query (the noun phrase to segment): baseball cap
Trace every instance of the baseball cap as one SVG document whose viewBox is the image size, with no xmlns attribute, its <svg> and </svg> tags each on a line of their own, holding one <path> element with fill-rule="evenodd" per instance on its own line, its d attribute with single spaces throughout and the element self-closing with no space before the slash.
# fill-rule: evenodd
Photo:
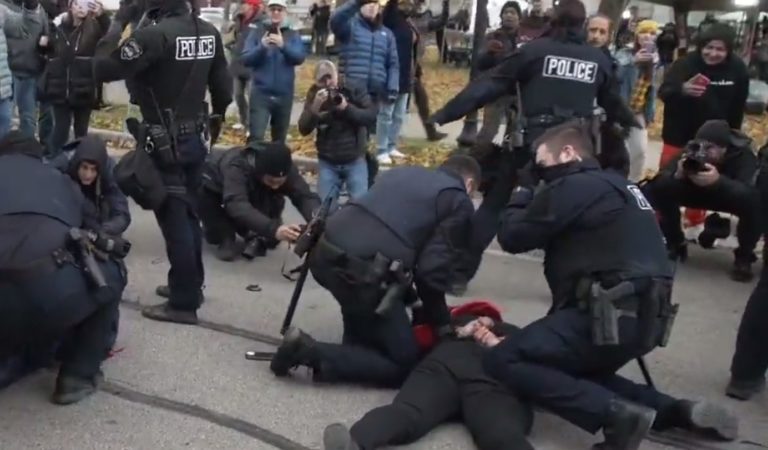
<svg viewBox="0 0 768 450">
<path fill-rule="evenodd" d="M 275 6 L 279 6 L 285 9 L 287 9 L 287 4 L 286 0 L 269 0 L 267 6 L 270 7 Z"/>
</svg>

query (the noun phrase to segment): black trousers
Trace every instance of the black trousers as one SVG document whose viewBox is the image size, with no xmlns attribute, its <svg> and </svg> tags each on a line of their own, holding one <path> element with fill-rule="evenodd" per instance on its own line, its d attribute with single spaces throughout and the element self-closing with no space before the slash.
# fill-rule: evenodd
<svg viewBox="0 0 768 450">
<path fill-rule="evenodd" d="M 323 343 L 319 342 L 315 345 L 318 369 L 315 373 L 315 380 L 329 382 L 355 382 L 387 387 L 399 386 L 418 361 L 420 354 L 404 302 L 398 302 L 383 316 L 376 315 L 373 311 L 376 307 L 367 307 L 364 303 L 370 302 L 379 294 L 375 288 L 372 291 L 370 286 L 356 283 L 340 273 L 332 258 L 326 258 L 319 245 L 310 256 L 309 262 L 311 272 L 316 281 L 333 295 L 341 307 L 344 330 L 341 344 Z"/>
<path fill-rule="evenodd" d="M 755 381 L 765 376 L 768 366 L 768 322 L 768 268 L 764 267 L 759 281 L 749 299 L 742 318 L 737 337 L 736 348 L 731 367 L 732 378 L 737 381 Z"/>
<path fill-rule="evenodd" d="M 64 104 L 65 105 L 53 104 L 54 125 L 51 140 L 52 153 L 56 155 L 60 153 L 62 148 L 69 140 L 70 127 L 74 129 L 74 135 L 75 139 L 85 136 L 88 131 L 89 122 L 92 110 L 91 106 L 85 107 L 74 107 Z"/>
<path fill-rule="evenodd" d="M 761 230 L 760 217 L 760 197 L 757 189 L 741 184 L 717 185 L 705 188 L 697 186 L 686 180 L 680 180 L 666 176 L 654 178 L 642 188 L 644 194 L 654 208 L 660 215 L 660 226 L 669 247 L 677 246 L 683 243 L 685 238 L 681 225 L 681 217 L 680 206 L 691 207 L 729 213 L 738 216 L 737 236 L 739 247 L 734 251 L 736 259 L 752 262 L 756 245 L 759 239 Z"/>
<path fill-rule="evenodd" d="M 521 450 L 534 449 L 525 437 L 532 424 L 532 412 L 530 407 L 483 373 L 480 355 L 461 352 L 461 357 L 474 375 L 464 368 L 465 374 L 457 374 L 443 358 L 430 355 L 414 369 L 391 404 L 371 410 L 351 428 L 351 434 L 362 450 L 371 450 L 394 445 L 406 445 L 418 440 L 440 424 L 452 420 L 459 420 L 467 426 L 479 450 Z M 452 358 L 460 358 L 457 352 Z"/>
</svg>

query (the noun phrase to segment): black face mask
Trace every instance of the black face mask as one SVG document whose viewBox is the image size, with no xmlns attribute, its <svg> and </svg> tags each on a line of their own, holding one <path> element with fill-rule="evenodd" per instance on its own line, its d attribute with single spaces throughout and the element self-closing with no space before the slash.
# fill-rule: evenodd
<svg viewBox="0 0 768 450">
<path fill-rule="evenodd" d="M 572 172 L 573 168 L 579 165 L 581 161 L 570 161 L 570 162 L 547 166 L 537 163 L 535 171 L 537 176 L 547 184 Z"/>
</svg>

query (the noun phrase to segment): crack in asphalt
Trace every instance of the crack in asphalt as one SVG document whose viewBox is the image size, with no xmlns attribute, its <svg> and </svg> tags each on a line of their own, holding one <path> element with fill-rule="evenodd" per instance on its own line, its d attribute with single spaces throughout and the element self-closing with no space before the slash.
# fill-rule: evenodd
<svg viewBox="0 0 768 450">
<path fill-rule="evenodd" d="M 130 402 L 144 405 L 200 419 L 228 429 L 236 431 L 273 446 L 281 450 L 313 450 L 284 436 L 247 421 L 199 406 L 178 401 L 155 395 L 147 394 L 118 383 L 110 381 L 106 381 L 100 384 L 99 390 Z"/>
</svg>

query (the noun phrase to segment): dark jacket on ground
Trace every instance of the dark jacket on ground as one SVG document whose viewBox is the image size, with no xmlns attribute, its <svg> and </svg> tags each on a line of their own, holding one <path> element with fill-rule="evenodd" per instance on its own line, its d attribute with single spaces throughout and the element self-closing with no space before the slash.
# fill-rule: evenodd
<svg viewBox="0 0 768 450">
<path fill-rule="evenodd" d="M 721 119 L 728 121 L 732 129 L 741 129 L 746 101 L 749 89 L 749 76 L 747 68 L 743 61 L 732 51 L 723 63 L 713 66 L 706 65 L 702 59 L 700 49 L 710 41 L 720 37 L 716 34 L 704 35 L 704 40 L 699 44 L 698 51 L 689 54 L 673 63 L 658 91 L 659 96 L 665 103 L 662 136 L 664 143 L 681 148 L 693 138 L 699 128 L 708 120 Z M 682 94 L 682 85 L 698 73 L 707 76 L 711 81 L 705 93 L 699 99 Z M 708 32 L 717 33 L 720 25 L 713 25 Z"/>
<path fill-rule="evenodd" d="M 399 68 L 399 94 L 410 93 L 412 88 L 415 74 L 415 59 L 417 55 L 418 43 L 420 37 L 415 27 L 411 25 L 407 17 L 398 10 L 398 0 L 389 0 L 382 13 L 382 17 L 384 26 L 391 30 L 394 35 L 397 48 L 397 52 Z"/>
<path fill-rule="evenodd" d="M 250 230 L 261 236 L 273 237 L 282 223 L 282 215 L 286 195 L 305 220 L 309 221 L 312 217 L 313 213 L 320 205 L 319 197 L 312 192 L 294 164 L 291 169 L 284 184 L 277 191 L 267 187 L 261 180 L 263 173 L 258 160 L 258 152 L 248 147 L 242 148 L 237 147 L 224 152 L 217 152 L 211 155 L 205 165 L 203 176 L 203 184 L 204 188 L 222 195 L 222 203 L 228 216 L 240 227 Z"/>
<path fill-rule="evenodd" d="M 517 31 L 507 31 L 503 27 L 493 31 L 486 36 L 485 44 L 478 57 L 477 66 L 477 70 L 484 71 L 494 67 L 513 52 L 517 47 Z M 501 43 L 503 47 L 500 51 L 493 51 L 488 46 L 495 41 Z"/>
<path fill-rule="evenodd" d="M 251 30 L 255 29 L 257 21 L 262 15 L 255 15 L 249 21 L 245 22 L 242 13 L 238 13 L 233 20 L 234 36 L 234 40 L 226 46 L 231 53 L 229 69 L 233 77 L 246 78 L 250 78 L 252 72 L 241 62 L 241 55 L 243 51 L 246 40 Z"/>
<path fill-rule="evenodd" d="M 131 218 L 127 198 L 119 188 L 113 175 L 114 161 L 107 153 L 106 144 L 97 137 L 87 136 L 79 140 L 69 144 L 68 147 L 75 147 L 67 166 L 66 172 L 79 186 L 86 199 L 94 205 L 101 225 L 101 231 L 109 235 L 119 236 L 130 226 Z M 78 172 L 81 161 L 87 161 L 97 164 L 98 177 L 91 186 L 85 186 L 80 183 Z"/>
<path fill-rule="evenodd" d="M 376 123 L 377 109 L 367 92 L 362 87 L 340 88 L 340 93 L 346 97 L 348 105 L 344 111 L 335 110 L 333 106 L 325 105 L 318 116 L 311 111 L 311 106 L 319 89 L 316 85 L 309 89 L 303 110 L 299 118 L 298 127 L 301 135 L 307 135 L 317 129 L 316 144 L 319 159 L 335 164 L 344 164 L 352 162 L 364 155 L 368 144 L 368 127 Z"/>
<path fill-rule="evenodd" d="M 106 13 L 96 18 L 88 17 L 78 26 L 74 25 L 71 14 L 68 14 L 60 26 L 51 31 L 47 66 L 41 81 L 41 97 L 56 104 L 68 104 L 74 107 L 95 107 L 97 103 L 97 93 L 98 87 L 93 74 L 93 60 L 98 42 L 106 33 L 110 26 L 110 20 Z"/>
</svg>

